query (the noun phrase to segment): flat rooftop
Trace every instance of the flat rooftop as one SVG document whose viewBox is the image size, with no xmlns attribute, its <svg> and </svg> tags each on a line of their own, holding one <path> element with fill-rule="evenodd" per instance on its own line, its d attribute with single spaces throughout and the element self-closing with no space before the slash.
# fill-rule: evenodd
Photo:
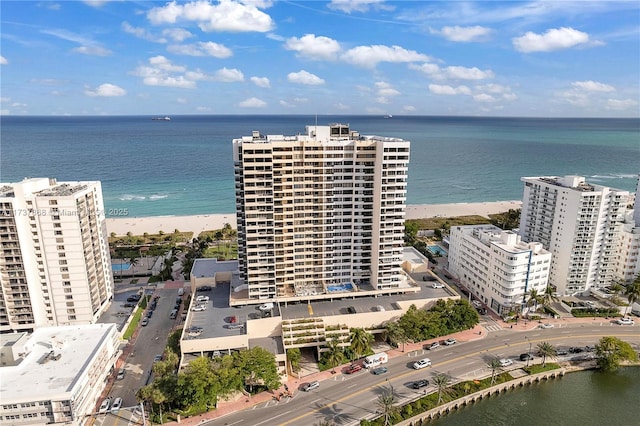
<svg viewBox="0 0 640 426">
<path fill-rule="evenodd" d="M 52 327 L 44 327 L 36 329 L 25 345 L 25 350 L 29 353 L 19 365 L 0 368 L 0 392 L 3 404 L 14 403 L 18 402 L 68 398 L 72 389 L 81 375 L 88 361 L 93 357 L 95 352 L 109 336 L 116 333 L 114 324 L 91 324 L 87 325 Z"/>
</svg>

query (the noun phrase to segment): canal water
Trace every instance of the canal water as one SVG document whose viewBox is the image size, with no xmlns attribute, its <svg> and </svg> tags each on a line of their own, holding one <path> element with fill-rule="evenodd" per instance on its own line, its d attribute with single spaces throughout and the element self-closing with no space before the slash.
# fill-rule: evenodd
<svg viewBox="0 0 640 426">
<path fill-rule="evenodd" d="M 621 426 L 640 425 L 640 367 L 621 368 L 617 373 L 604 373 L 593 370 L 571 373 L 560 378 L 531 385 L 501 394 L 460 409 L 430 424 L 436 426 L 509 426 L 513 425 L 522 426 L 590 426 Z"/>
</svg>

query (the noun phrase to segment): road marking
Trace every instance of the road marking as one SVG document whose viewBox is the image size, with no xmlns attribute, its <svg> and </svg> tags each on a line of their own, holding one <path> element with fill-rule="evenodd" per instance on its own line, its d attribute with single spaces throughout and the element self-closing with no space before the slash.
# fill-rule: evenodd
<svg viewBox="0 0 640 426">
<path fill-rule="evenodd" d="M 292 411 L 293 410 L 290 410 L 275 416 L 273 416 L 270 418 L 262 422 L 254 424 L 254 426 L 258 426 L 263 424 L 271 422 L 274 419 L 285 415 Z"/>
<path fill-rule="evenodd" d="M 347 388 L 351 388 L 359 385 L 357 384 L 353 384 L 348 386 L 347 387 Z"/>
<path fill-rule="evenodd" d="M 304 414 L 280 424 L 280 426 L 285 426 L 333 406 L 365 392 L 370 391 L 385 384 L 386 380 L 362 389 L 361 390 L 338 399 L 320 407 L 309 411 Z M 433 366 L 438 365 L 439 367 L 443 364 L 447 364 L 464 359 L 465 357 L 481 355 L 484 351 L 494 352 L 509 346 L 509 344 L 504 344 L 491 348 L 481 350 L 463 355 L 456 358 L 434 364 Z M 600 338 L 606 335 L 601 333 L 599 334 L 593 334 L 577 336 L 570 336 L 571 338 L 578 339 L 584 339 L 596 337 Z M 531 340 L 531 343 L 536 343 L 544 341 L 551 341 L 564 339 L 568 336 L 559 336 L 550 338 L 535 340 Z M 392 380 L 402 379 L 416 372 L 412 370 L 395 377 Z M 640 334 L 621 334 L 620 337 L 628 338 L 631 337 L 640 337 Z M 526 344 L 526 342 L 518 342 L 522 344 Z"/>
</svg>

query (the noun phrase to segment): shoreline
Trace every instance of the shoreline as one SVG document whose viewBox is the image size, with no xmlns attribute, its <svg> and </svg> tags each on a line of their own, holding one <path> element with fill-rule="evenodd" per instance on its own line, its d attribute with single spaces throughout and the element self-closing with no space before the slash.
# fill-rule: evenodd
<svg viewBox="0 0 640 426">
<path fill-rule="evenodd" d="M 161 216 L 133 217 L 110 217 L 105 220 L 108 234 L 114 233 L 118 236 L 123 236 L 130 232 L 135 235 L 141 235 L 145 233 L 155 234 L 161 231 L 165 233 L 172 233 L 176 229 L 182 232 L 193 232 L 195 237 L 203 231 L 221 229 L 228 223 L 232 228 L 236 229 L 236 213 L 224 213 L 222 214 L 212 214 L 173 216 L 169 215 Z M 406 219 L 419 219 L 439 217 L 446 218 L 450 217 L 476 215 L 487 217 L 491 214 L 501 213 L 513 209 L 520 209 L 523 204 L 520 200 L 507 201 L 418 205 L 407 205 L 406 210 Z"/>
</svg>

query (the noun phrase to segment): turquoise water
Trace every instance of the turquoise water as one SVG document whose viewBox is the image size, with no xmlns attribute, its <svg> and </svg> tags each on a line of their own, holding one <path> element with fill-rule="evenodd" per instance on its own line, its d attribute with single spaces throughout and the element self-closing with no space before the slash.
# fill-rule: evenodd
<svg viewBox="0 0 640 426">
<path fill-rule="evenodd" d="M 568 374 L 561 378 L 520 388 L 465 407 L 429 424 L 435 426 L 541 426 L 628 426 L 640 424 L 640 367 L 620 369 L 617 373 L 604 373 L 597 371 L 585 371 Z"/>
<path fill-rule="evenodd" d="M 156 122 L 145 116 L 99 117 L 48 117 L 0 116 L 0 137 L 3 145 L 0 160 L 0 182 L 15 182 L 27 177 L 54 177 L 60 180 L 101 180 L 106 211 L 128 216 L 144 216 L 231 213 L 235 212 L 234 176 L 231 140 L 258 130 L 265 134 L 297 134 L 305 131 L 305 125 L 314 124 L 316 117 L 300 115 L 204 116 L 173 116 L 171 122 Z M 404 138 L 412 142 L 409 169 L 407 204 L 432 204 L 466 202 L 486 202 L 521 199 L 523 190 L 521 176 L 578 174 L 587 177 L 588 181 L 630 191 L 635 190 L 640 154 L 640 119 L 566 119 L 397 116 L 386 120 L 378 116 L 325 116 L 317 116 L 320 125 L 338 122 L 347 123 L 362 134 Z"/>
<path fill-rule="evenodd" d="M 327 287 L 327 290 L 331 292 L 332 291 L 349 291 L 353 289 L 353 288 L 352 284 L 344 284 L 346 285 L 332 286 Z"/>
<path fill-rule="evenodd" d="M 112 270 L 115 272 L 125 271 L 130 269 L 131 268 L 131 264 L 127 263 L 123 263 L 121 264 L 112 264 Z"/>
<path fill-rule="evenodd" d="M 432 246 L 427 246 L 427 248 L 430 252 L 434 254 L 438 254 L 443 256 L 447 255 L 447 251 L 441 247 L 437 245 L 430 245 Z"/>
</svg>

